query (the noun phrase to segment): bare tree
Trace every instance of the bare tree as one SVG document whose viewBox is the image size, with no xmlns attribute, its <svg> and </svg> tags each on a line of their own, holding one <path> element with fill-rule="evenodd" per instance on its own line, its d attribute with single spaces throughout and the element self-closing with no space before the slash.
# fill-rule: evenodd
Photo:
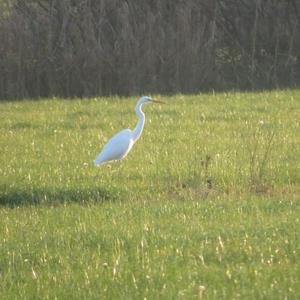
<svg viewBox="0 0 300 300">
<path fill-rule="evenodd" d="M 300 41 L 299 37 L 300 3 L 295 0 L 240 1 L 228 0 L 166 0 L 162 1 L 138 0 L 132 1 L 110 0 L 63 0 L 1 0 L 0 5 L 0 99 L 34 97 L 59 96 L 66 97 L 117 94 L 125 95 L 150 92 L 163 93 L 185 92 L 190 93 L 204 90 L 245 89 L 254 89 L 280 87 L 294 87 L 300 84 Z"/>
</svg>

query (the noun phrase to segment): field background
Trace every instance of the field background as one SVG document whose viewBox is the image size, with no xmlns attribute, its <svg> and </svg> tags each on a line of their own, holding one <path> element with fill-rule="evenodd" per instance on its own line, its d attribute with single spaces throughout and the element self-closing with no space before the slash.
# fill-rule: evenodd
<svg viewBox="0 0 300 300">
<path fill-rule="evenodd" d="M 101 98 L 66 101 L 58 99 L 0 103 L 1 154 L 0 159 L 0 299 L 237 299 L 300 299 L 300 237 L 299 233 L 300 167 L 300 91 L 288 90 L 259 93 L 224 93 L 191 95 L 157 96 L 167 104 L 145 106 L 146 125 L 142 136 L 126 159 L 119 163 L 94 168 L 92 162 L 109 137 L 123 128 L 133 128 L 137 120 L 134 112 L 135 98 Z"/>
</svg>

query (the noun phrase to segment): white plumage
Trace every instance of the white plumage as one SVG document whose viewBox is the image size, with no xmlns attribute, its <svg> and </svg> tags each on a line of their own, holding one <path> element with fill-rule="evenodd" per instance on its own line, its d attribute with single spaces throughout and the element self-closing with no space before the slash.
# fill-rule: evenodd
<svg viewBox="0 0 300 300">
<path fill-rule="evenodd" d="M 94 165 L 98 166 L 104 163 L 111 161 L 123 159 L 129 152 L 133 146 L 135 142 L 139 139 L 142 133 L 145 121 L 145 116 L 141 108 L 143 104 L 148 103 L 163 103 L 163 102 L 155 100 L 150 97 L 144 96 L 139 99 L 136 105 L 135 110 L 137 114 L 138 118 L 138 122 L 134 130 L 126 129 L 122 130 L 111 138 L 104 146 L 102 150 L 99 154 L 94 161 Z"/>
</svg>

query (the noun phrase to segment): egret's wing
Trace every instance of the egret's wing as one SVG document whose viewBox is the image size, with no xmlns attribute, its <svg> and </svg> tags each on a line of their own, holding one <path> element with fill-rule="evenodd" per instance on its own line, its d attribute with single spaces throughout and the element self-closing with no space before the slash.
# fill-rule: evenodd
<svg viewBox="0 0 300 300">
<path fill-rule="evenodd" d="M 128 129 L 125 129 L 120 132 L 111 138 L 105 145 L 100 153 L 94 161 L 95 165 L 98 165 L 105 162 L 113 160 L 117 160 L 121 159 L 126 156 L 132 147 L 133 146 L 132 131 Z"/>
</svg>

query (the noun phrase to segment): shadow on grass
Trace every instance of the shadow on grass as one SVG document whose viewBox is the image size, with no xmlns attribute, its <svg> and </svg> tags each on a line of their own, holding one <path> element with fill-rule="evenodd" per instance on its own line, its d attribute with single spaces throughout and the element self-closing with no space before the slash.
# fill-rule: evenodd
<svg viewBox="0 0 300 300">
<path fill-rule="evenodd" d="M 119 198 L 119 192 L 113 190 L 111 191 L 104 188 L 86 189 L 55 189 L 51 190 L 33 189 L 25 189 L 0 191 L 0 206 L 16 207 L 21 206 L 40 205 L 50 205 L 61 204 L 76 203 L 83 204 L 94 203 L 98 203 L 110 201 L 115 201 Z"/>
</svg>

